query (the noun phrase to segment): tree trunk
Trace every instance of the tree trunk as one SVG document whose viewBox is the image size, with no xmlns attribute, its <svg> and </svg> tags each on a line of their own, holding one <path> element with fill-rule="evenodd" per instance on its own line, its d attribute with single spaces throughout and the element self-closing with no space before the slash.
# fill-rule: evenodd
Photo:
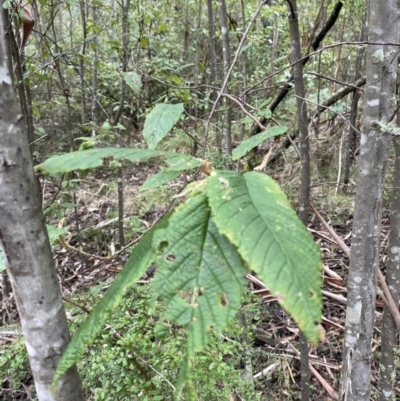
<svg viewBox="0 0 400 401">
<path fill-rule="evenodd" d="M 81 124 L 85 126 L 86 120 L 86 102 L 85 79 L 85 70 L 84 59 L 86 52 L 87 27 L 86 24 L 86 8 L 84 0 L 79 0 L 80 12 L 81 16 L 82 34 L 83 40 L 81 53 L 82 57 L 79 58 L 79 72 L 80 76 L 81 96 Z"/>
<path fill-rule="evenodd" d="M 189 4 L 188 0 L 186 0 L 185 7 L 185 13 L 183 26 L 184 30 L 183 35 L 183 45 L 182 60 L 188 60 L 190 33 L 192 16 L 189 17 Z"/>
<path fill-rule="evenodd" d="M 395 167 L 393 185 L 393 197 L 390 226 L 390 232 L 388 248 L 388 258 L 385 279 L 395 303 L 398 305 L 400 298 L 400 289 L 398 284 L 400 281 L 400 271 L 398 268 L 398 262 L 400 250 L 400 151 L 400 137 L 395 137 Z M 395 394 L 394 385 L 396 377 L 396 357 L 395 350 L 398 345 L 397 335 L 398 331 L 396 324 L 388 308 L 384 305 L 383 310 L 381 348 L 380 370 L 379 401 L 391 401 L 395 399 Z"/>
<path fill-rule="evenodd" d="M 247 89 L 248 84 L 247 69 L 247 64 L 248 60 L 247 55 L 247 50 L 243 50 L 240 56 L 241 71 L 241 75 L 243 83 L 242 90 L 244 94 L 242 99 L 245 104 L 248 102 L 248 97 L 245 92 Z M 241 7 L 242 23 L 242 34 L 246 33 L 247 25 L 246 18 L 245 5 L 244 0 L 241 0 L 240 3 Z M 245 135 L 246 126 L 244 123 L 240 125 L 240 129 L 239 142 L 241 143 Z M 236 164 L 236 171 L 240 172 L 240 163 L 241 165 L 240 158 Z M 242 118 L 245 118 L 246 116 L 244 112 L 241 112 Z M 274 32 L 274 38 L 276 36 Z"/>
<path fill-rule="evenodd" d="M 223 64 L 223 73 L 224 77 L 228 72 L 230 64 L 229 32 L 228 20 L 227 15 L 227 10 L 225 0 L 220 0 L 219 3 L 221 23 L 221 27 Z M 224 154 L 230 155 L 232 151 L 231 126 L 231 108 L 228 100 L 224 96 L 222 104 L 225 109 L 225 114 L 224 118 L 225 122 L 223 138 L 224 138 L 223 148 Z M 229 93 L 226 85 L 224 93 Z M 230 163 L 227 163 L 226 168 L 230 168 Z"/>
<path fill-rule="evenodd" d="M 92 135 L 94 138 L 97 134 L 98 116 L 98 103 L 97 105 L 98 99 L 97 91 L 98 81 L 98 63 L 99 49 L 98 51 L 99 43 L 98 36 L 99 35 L 95 34 L 93 41 L 94 48 L 92 58 L 93 56 L 92 63 Z M 98 5 L 93 5 L 92 10 L 93 22 L 97 25 L 99 21 L 98 12 Z"/>
<path fill-rule="evenodd" d="M 360 97 L 359 91 L 354 91 L 352 97 L 351 109 L 350 114 L 350 123 L 349 130 L 347 147 L 345 160 L 344 187 L 344 192 L 346 192 L 350 177 L 350 169 L 352 157 L 351 156 L 354 151 L 355 143 L 355 132 L 354 128 L 356 124 L 358 104 Z M 364 47 L 360 47 L 357 52 L 356 62 L 355 67 L 355 82 L 361 77 L 361 70 L 362 62 L 364 54 Z M 366 27 L 364 22 L 360 36 L 360 41 L 365 41 L 365 35 Z M 366 13 L 365 16 L 366 19 Z"/>
<path fill-rule="evenodd" d="M 215 36 L 214 17 L 214 13 L 212 0 L 207 0 L 208 22 L 209 47 L 210 58 L 211 78 L 211 85 L 214 86 L 216 85 L 218 80 L 217 69 L 217 62 L 215 44 Z M 211 100 L 215 101 L 216 95 L 215 90 L 211 88 Z"/>
<path fill-rule="evenodd" d="M 399 306 L 400 296 L 400 289 L 398 284 L 400 281 L 399 259 L 400 249 L 400 137 L 395 135 L 394 140 L 395 159 L 394 166 L 393 191 L 393 197 L 392 208 L 390 218 L 390 231 L 387 255 L 388 254 L 385 279 L 395 304 Z M 395 399 L 395 392 L 394 388 L 396 376 L 396 355 L 395 350 L 398 346 L 398 330 L 394 318 L 385 304 L 383 308 L 382 327 L 380 368 L 379 397 L 379 401 L 391 401 Z M 397 126 L 400 122 L 400 111 L 397 109 Z M 398 79 L 397 92 L 399 92 L 399 76 Z"/>
<path fill-rule="evenodd" d="M 216 42 L 215 32 L 214 19 L 213 0 L 207 0 L 208 24 L 209 50 L 211 76 L 211 78 L 210 101 L 214 102 L 217 96 L 217 92 L 214 88 L 218 83 L 218 71 L 216 51 Z M 216 131 L 216 141 L 218 149 L 222 148 L 221 147 L 221 136 L 218 129 Z"/>
<path fill-rule="evenodd" d="M 130 4 L 130 0 L 122 0 L 120 4 L 122 16 L 122 41 L 121 45 L 122 49 L 122 70 L 125 74 L 127 70 L 129 45 L 128 30 L 128 19 Z M 124 212 L 123 191 L 123 176 L 121 166 L 117 170 L 118 201 L 118 224 L 119 244 L 121 248 L 125 245 L 123 221 Z M 119 100 L 120 103 L 113 121 L 112 122 L 113 126 L 117 126 L 121 117 L 125 105 L 126 89 L 126 83 L 123 76 L 121 76 L 121 82 Z M 119 145 L 121 147 L 122 143 L 120 131 L 118 137 Z"/>
<path fill-rule="evenodd" d="M 195 38 L 196 44 L 195 62 L 193 73 L 194 71 L 194 83 L 195 87 L 198 87 L 200 81 L 200 56 L 202 52 L 202 40 L 203 42 L 202 27 L 203 4 L 202 0 L 199 0 L 198 5 L 197 21 Z M 197 92 L 194 102 L 194 125 L 193 129 L 197 132 L 197 126 L 199 118 L 199 99 L 205 97 L 205 93 L 202 89 L 201 91 Z M 193 156 L 197 154 L 198 146 L 197 141 L 193 141 L 193 144 L 191 153 Z"/>
<path fill-rule="evenodd" d="M 376 277 L 379 264 L 381 224 L 381 209 L 385 172 L 389 153 L 391 138 L 389 121 L 394 111 L 393 99 L 395 91 L 397 60 L 397 48 L 390 46 L 368 45 L 366 70 L 367 80 L 365 91 L 364 130 L 361 136 L 360 147 L 359 175 L 355 203 L 352 244 L 350 259 L 350 268 L 348 280 L 348 300 L 342 373 L 341 398 L 350 401 L 370 401 L 371 350 L 375 310 L 376 286 Z M 397 0 L 369 1 L 368 24 L 368 42 L 398 42 L 398 21 Z"/>
<path fill-rule="evenodd" d="M 298 126 L 300 137 L 301 177 L 301 182 L 299 202 L 299 218 L 306 227 L 308 222 L 310 187 L 310 146 L 309 141 L 308 122 L 307 105 L 305 101 L 305 94 L 303 72 L 303 63 L 299 62 L 294 65 L 293 72 L 297 105 Z M 289 16 L 289 22 L 291 49 L 291 62 L 293 63 L 301 57 L 301 41 L 299 27 L 298 13 L 296 0 L 288 0 Z M 310 387 L 309 354 L 308 343 L 303 333 L 300 333 L 301 369 L 301 401 L 309 401 L 310 397 Z"/>
<path fill-rule="evenodd" d="M 36 177 L 33 172 L 33 168 L 27 136 L 23 128 L 23 120 L 14 95 L 13 84 L 8 64 L 4 56 L 3 41 L 0 41 L 0 186 L 0 246 L 5 257 L 8 274 L 10 278 L 18 309 L 39 401 L 55 401 L 50 388 L 58 361 L 70 338 L 65 313 L 44 220 Z M 55 396 L 58 401 L 83 401 L 80 379 L 75 366 L 60 380 Z"/>
</svg>

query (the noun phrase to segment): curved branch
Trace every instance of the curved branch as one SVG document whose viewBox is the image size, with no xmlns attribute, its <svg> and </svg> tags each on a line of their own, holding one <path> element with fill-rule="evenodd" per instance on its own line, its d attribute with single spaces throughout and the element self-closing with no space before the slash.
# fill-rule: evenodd
<svg viewBox="0 0 400 401">
<path fill-rule="evenodd" d="M 313 42 L 311 46 L 314 50 L 316 50 L 329 31 L 337 20 L 341 9 L 343 4 L 340 0 L 336 5 L 326 24 L 325 25 L 318 34 L 316 38 Z M 293 72 L 284 85 L 275 97 L 271 103 L 269 107 L 272 113 L 273 113 L 276 108 L 286 96 L 292 87 L 293 78 Z M 304 57 L 298 60 L 295 60 L 295 62 L 302 62 L 304 66 L 309 60 L 313 53 L 309 53 Z M 250 136 L 252 136 L 262 131 L 258 125 L 254 125 L 251 131 Z M 265 117 L 261 119 L 261 123 L 265 125 L 267 119 Z M 293 14 L 293 9 L 290 0 L 286 0 L 290 6 Z"/>
</svg>

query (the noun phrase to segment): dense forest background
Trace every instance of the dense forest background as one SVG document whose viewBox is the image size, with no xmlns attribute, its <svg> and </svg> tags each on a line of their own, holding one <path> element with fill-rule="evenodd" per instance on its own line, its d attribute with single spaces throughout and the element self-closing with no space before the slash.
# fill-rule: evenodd
<svg viewBox="0 0 400 401">
<path fill-rule="evenodd" d="M 115 143 L 133 144 L 138 142 L 146 114 L 158 103 L 183 103 L 186 117 L 183 126 L 177 128 L 167 140 L 165 148 L 186 150 L 194 147 L 193 152 L 204 152 L 212 158 L 224 159 L 220 152 L 229 154 L 242 138 L 257 130 L 252 119 L 245 115 L 239 104 L 248 104 L 249 112 L 259 120 L 268 115 L 272 100 L 291 79 L 290 47 L 286 5 L 278 2 L 264 5 L 250 27 L 247 37 L 239 50 L 239 44 L 257 7 L 257 2 L 231 3 L 225 14 L 220 12 L 218 2 L 153 2 L 96 4 L 68 3 L 38 5 L 37 21 L 24 56 L 23 78 L 30 90 L 26 107 L 32 107 L 31 117 L 35 122 L 31 138 L 42 159 L 48 155 L 40 147 L 53 152 L 82 146 L 83 139 L 95 135 L 93 140 Z M 320 49 L 306 64 L 304 77 L 306 85 L 308 107 L 311 117 L 318 109 L 317 104 L 323 103 L 341 88 L 354 84 L 360 76 L 361 68 L 356 68 L 357 55 L 364 46 L 337 44 L 345 41 L 360 42 L 365 17 L 364 2 L 353 2 L 342 9 L 334 2 L 299 4 L 299 22 L 302 50 L 305 55 L 321 45 L 316 40 L 333 12 L 337 12 L 337 20 L 323 39 L 324 51 Z M 297 120 L 296 98 L 288 95 L 273 111 L 278 124 L 285 125 Z M 230 75 L 226 95 L 219 104 L 210 124 L 205 125 L 217 95 L 235 55 L 237 60 Z M 332 105 L 324 118 L 330 117 L 343 124 L 343 120 L 334 113 L 350 112 L 351 96 Z M 209 139 L 217 144 L 204 142 L 204 131 L 207 127 Z M 53 108 L 55 101 L 60 107 Z"/>
<path fill-rule="evenodd" d="M 226 0 L 122 0 L 40 1 L 16 3 L 2 0 L 4 49 L 10 67 L 33 162 L 39 166 L 51 156 L 92 149 L 114 148 L 153 149 L 177 152 L 203 160 L 201 168 L 167 170 L 159 159 L 141 160 L 138 164 L 106 157 L 101 166 L 77 158 L 77 172 L 61 167 L 51 176 L 36 168 L 49 237 L 72 335 L 128 260 L 133 245 L 166 213 L 179 203 L 186 187 L 214 170 L 265 173 L 277 182 L 321 250 L 323 264 L 322 315 L 319 345 L 310 345 L 290 315 L 279 304 L 279 291 L 273 291 L 252 271 L 247 273 L 246 290 L 237 317 L 199 353 L 191 369 L 197 400 L 393 400 L 399 397 L 397 332 L 399 326 L 398 252 L 397 211 L 399 155 L 396 88 L 398 4 L 391 0 L 380 7 L 361 0 L 234 1 Z M 149 286 L 157 269 L 151 264 L 142 278 L 128 292 L 78 365 L 86 400 L 171 400 L 188 336 L 179 325 L 171 325 L 166 340 L 161 342 L 152 334 L 166 304 L 151 293 Z M 3 400 L 35 399 L 34 383 L 20 330 L 16 301 L 7 279 L 5 260 L 0 263 L 2 271 L 2 317 L 0 363 L 3 385 L 0 394 Z M 360 161 L 362 155 L 372 154 L 361 139 L 362 131 L 377 139 L 370 161 Z M 370 91 L 378 80 L 383 86 L 375 90 L 381 106 L 377 115 L 367 109 L 375 104 Z M 375 240 L 366 244 L 367 253 L 358 242 L 350 254 L 351 237 Z M 366 177 L 371 169 L 370 186 L 357 182 L 359 168 Z M 364 262 L 357 262 L 356 252 L 365 256 Z M 382 269 L 376 291 L 376 271 Z M 352 332 L 361 344 L 352 343 Z"/>
</svg>

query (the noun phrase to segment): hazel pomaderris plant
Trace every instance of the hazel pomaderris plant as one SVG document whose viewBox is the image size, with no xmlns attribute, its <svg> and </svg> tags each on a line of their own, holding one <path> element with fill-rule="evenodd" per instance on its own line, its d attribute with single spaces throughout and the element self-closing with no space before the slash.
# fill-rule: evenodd
<svg viewBox="0 0 400 401">
<path fill-rule="evenodd" d="M 151 284 L 155 295 L 165 300 L 166 308 L 155 328 L 156 336 L 163 337 L 172 324 L 183 326 L 188 332 L 185 357 L 182 362 L 174 396 L 177 401 L 185 391 L 187 400 L 197 399 L 190 371 L 197 355 L 211 340 L 211 332 L 218 334 L 231 322 L 239 308 L 246 283 L 245 273 L 253 270 L 297 323 L 302 331 L 312 343 L 318 343 L 321 312 L 321 274 L 322 266 L 320 252 L 311 235 L 300 221 L 279 186 L 265 174 L 253 172 L 242 174 L 231 171 L 216 170 L 204 179 L 189 185 L 182 195 L 184 201 L 172 211 L 163 216 L 142 238 L 132 250 L 127 263 L 74 336 L 59 362 L 53 382 L 54 388 L 59 378 L 84 355 L 129 287 L 134 286 L 152 263 L 158 268 Z M 153 158 L 164 159 L 167 166 L 143 184 L 142 189 L 154 188 L 173 180 L 184 171 L 196 169 L 203 165 L 203 161 L 187 155 L 157 150 L 157 146 L 179 118 L 183 108 L 179 105 L 155 106 L 149 115 L 144 128 L 144 137 L 150 149 L 131 149 L 109 148 L 84 150 L 53 157 L 36 167 L 36 172 L 54 175 L 79 170 L 91 170 L 103 165 L 103 160 L 113 158 L 116 163 L 123 159 L 135 163 Z M 234 156 L 239 158 L 267 138 L 286 132 L 286 127 L 267 130 L 255 141 L 244 141 Z"/>
<path fill-rule="evenodd" d="M 75 335 L 59 362 L 54 382 L 81 358 L 102 328 L 108 317 L 121 300 L 127 288 L 133 286 L 151 264 L 155 263 L 157 267 L 152 285 L 155 296 L 160 296 L 165 300 L 166 309 L 156 327 L 156 335 L 162 337 L 169 329 L 171 323 L 185 327 L 188 332 L 186 352 L 176 385 L 175 398 L 179 399 L 185 388 L 188 399 L 194 399 L 195 394 L 191 376 L 191 366 L 195 360 L 197 352 L 202 350 L 211 339 L 210 332 L 219 333 L 231 322 L 240 306 L 246 271 L 255 271 L 282 305 L 294 319 L 310 341 L 316 343 L 319 338 L 319 323 L 321 315 L 321 262 L 319 249 L 306 229 L 302 224 L 278 185 L 266 175 L 254 172 L 242 174 L 230 171 L 213 171 L 204 180 L 193 183 L 185 190 L 186 200 L 155 224 L 134 248 L 125 266 Z M 142 161 L 152 157 L 164 157 L 168 166 L 166 174 L 196 168 L 202 165 L 201 160 L 171 152 L 152 150 L 106 148 L 81 151 L 52 157 L 36 169 L 53 175 L 79 169 L 86 170 L 101 166 L 104 159 L 112 157 L 116 160 L 125 159 L 135 162 Z"/>
</svg>

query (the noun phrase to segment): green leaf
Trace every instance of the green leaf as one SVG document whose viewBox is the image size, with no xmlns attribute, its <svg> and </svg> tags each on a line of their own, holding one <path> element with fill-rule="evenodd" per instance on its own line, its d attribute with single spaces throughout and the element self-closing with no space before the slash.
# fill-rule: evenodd
<svg viewBox="0 0 400 401">
<path fill-rule="evenodd" d="M 203 163 L 201 159 L 197 159 L 187 155 L 176 153 L 171 154 L 166 161 L 166 162 L 170 167 L 161 171 L 145 181 L 140 190 L 144 190 L 153 189 L 172 181 L 180 175 L 182 171 L 189 170 L 200 167 Z"/>
<path fill-rule="evenodd" d="M 111 40 L 107 41 L 104 43 L 109 44 L 113 46 L 118 49 L 121 45 L 121 43 L 119 41 L 115 40 Z"/>
<path fill-rule="evenodd" d="M 179 171 L 190 170 L 202 166 L 203 162 L 201 159 L 195 158 L 191 156 L 183 154 L 170 152 L 170 153 L 166 162 L 169 166 L 169 170 L 174 170 Z"/>
<path fill-rule="evenodd" d="M 182 103 L 173 105 L 164 103 L 160 104 L 157 104 L 153 109 L 146 117 L 143 133 L 146 141 L 150 149 L 155 149 L 158 144 L 170 131 L 179 119 L 184 109 L 183 105 Z"/>
<path fill-rule="evenodd" d="M 181 171 L 172 170 L 168 169 L 163 169 L 163 170 L 146 180 L 140 188 L 139 190 L 142 191 L 156 188 L 172 181 L 181 175 Z"/>
<path fill-rule="evenodd" d="M 260 105 L 259 104 L 258 108 L 261 109 L 267 106 L 271 103 L 272 99 L 273 98 L 267 98 L 266 100 L 262 101 Z M 268 110 L 270 111 L 269 108 Z"/>
<path fill-rule="evenodd" d="M 99 139 L 96 135 L 96 137 L 90 136 L 92 137 L 79 137 L 74 139 L 74 141 L 79 141 L 83 142 L 79 145 L 79 150 L 85 150 L 90 149 L 94 147 L 98 144 Z"/>
<path fill-rule="evenodd" d="M 94 296 L 101 292 L 104 288 L 105 287 L 110 283 L 107 282 L 101 282 L 96 285 L 91 287 L 89 290 L 90 294 Z"/>
<path fill-rule="evenodd" d="M 47 230 L 51 246 L 55 245 L 59 240 L 60 238 L 60 236 L 64 236 L 66 232 L 67 232 L 69 228 L 68 226 L 66 227 L 61 228 L 50 226 L 52 225 L 46 225 Z"/>
<path fill-rule="evenodd" d="M 51 157 L 43 163 L 35 167 L 35 172 L 44 172 L 53 175 L 79 170 L 84 170 L 93 169 L 102 166 L 105 159 L 112 157 L 116 160 L 126 159 L 133 163 L 143 161 L 150 158 L 163 156 L 167 158 L 167 162 L 173 170 L 185 170 L 201 166 L 202 161 L 187 155 L 181 155 L 174 152 L 159 151 L 146 149 L 132 149 L 110 148 L 105 148 L 101 149 L 91 149 L 68 153 Z"/>
<path fill-rule="evenodd" d="M 142 37 L 139 42 L 142 49 L 145 49 L 149 47 L 149 38 L 147 37 Z"/>
<path fill-rule="evenodd" d="M 60 207 L 65 208 L 72 208 L 77 206 L 77 204 L 70 202 L 65 202 L 61 204 L 60 203 Z"/>
<path fill-rule="evenodd" d="M 265 110 L 260 110 L 258 111 L 257 116 L 261 116 L 267 119 L 269 119 L 271 117 L 272 113 L 270 109 L 263 109 Z"/>
<path fill-rule="evenodd" d="M 3 4 L 3 8 L 6 9 L 6 10 L 11 8 L 12 4 L 12 0 L 5 0 L 5 2 Z"/>
<path fill-rule="evenodd" d="M 167 305 L 166 311 L 156 326 L 156 334 L 161 334 L 167 330 L 169 326 L 165 322 L 173 322 L 187 328 L 189 334 L 187 344 L 187 355 L 182 365 L 177 387 L 176 395 L 178 399 L 184 385 L 188 384 L 190 389 L 190 367 L 195 352 L 202 350 L 210 340 L 210 329 L 218 333 L 230 323 L 238 310 L 245 281 L 244 276 L 246 270 L 242 260 L 235 248 L 224 235 L 220 234 L 211 217 L 210 211 L 203 183 L 201 191 L 197 190 L 184 204 L 177 208 L 174 214 L 170 218 L 168 228 L 156 232 L 154 239 L 154 245 L 160 253 L 157 263 L 157 272 L 152 283 L 155 293 L 166 301 Z"/>
<path fill-rule="evenodd" d="M 138 73 L 131 71 L 133 72 L 121 72 L 122 77 L 126 83 L 130 88 L 133 92 L 133 93 L 137 95 L 140 93 L 142 86 L 142 82 L 141 77 Z"/>
<path fill-rule="evenodd" d="M 255 135 L 243 141 L 238 147 L 233 150 L 232 155 L 232 160 L 236 160 L 244 156 L 252 149 L 269 138 L 280 135 L 286 132 L 288 128 L 285 126 L 276 126 L 267 129 L 261 133 Z"/>
<path fill-rule="evenodd" d="M 109 121 L 110 120 L 105 120 L 107 121 L 103 121 L 105 122 L 103 123 L 101 128 L 103 133 L 108 133 L 112 130 L 112 126 Z"/>
<path fill-rule="evenodd" d="M 80 327 L 69 343 L 58 364 L 56 372 L 53 379 L 52 388 L 54 389 L 60 377 L 71 367 L 77 363 L 101 330 L 111 313 L 119 304 L 126 290 L 131 286 L 135 285 L 137 281 L 144 273 L 149 266 L 154 262 L 156 255 L 152 248 L 153 236 L 157 229 L 163 228 L 167 226 L 170 214 L 167 214 L 154 226 L 150 229 L 133 249 L 127 262 L 120 274 L 118 275 L 85 321 Z"/>
<path fill-rule="evenodd" d="M 36 127 L 35 130 L 35 134 L 41 135 L 45 135 L 46 134 L 46 130 L 42 127 L 38 126 L 40 127 Z"/>
<path fill-rule="evenodd" d="M 97 168 L 103 165 L 104 159 L 112 157 L 116 159 L 121 159 L 126 158 L 134 162 L 142 161 L 148 158 L 161 155 L 160 152 L 150 150 L 132 149 L 108 148 L 104 148 L 102 149 L 92 149 L 68 153 L 50 158 L 40 165 L 36 166 L 36 170 L 42 171 L 42 170 L 52 175 L 78 170 L 85 170 Z"/>
<path fill-rule="evenodd" d="M 239 253 L 248 264 L 248 268 L 255 271 L 282 305 L 291 315 L 309 340 L 315 343 L 319 340 L 319 329 L 317 325 L 321 317 L 321 278 L 320 273 L 322 266 L 319 249 L 308 232 L 291 207 L 284 194 L 273 180 L 264 174 L 252 172 L 242 176 L 235 172 L 217 171 L 210 175 L 207 191 L 215 222 L 221 233 L 225 234 L 238 248 Z"/>
<path fill-rule="evenodd" d="M 171 82 L 177 85 L 182 85 L 182 81 L 183 82 L 181 78 L 175 75 L 174 74 L 171 78 Z"/>
</svg>

